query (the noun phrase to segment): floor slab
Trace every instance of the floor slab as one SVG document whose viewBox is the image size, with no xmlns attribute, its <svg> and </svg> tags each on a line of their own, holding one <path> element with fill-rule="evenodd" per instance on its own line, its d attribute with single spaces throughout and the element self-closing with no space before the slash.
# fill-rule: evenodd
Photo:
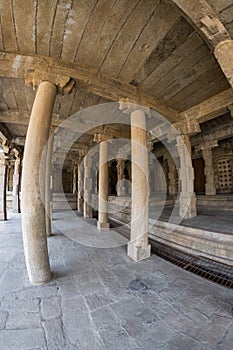
<svg viewBox="0 0 233 350">
<path fill-rule="evenodd" d="M 231 350 L 233 337 L 233 292 L 183 270 L 156 256 L 152 256 L 148 259 L 137 263 L 127 257 L 125 244 L 112 248 L 97 248 L 78 243 L 70 239 L 54 227 L 55 234 L 48 239 L 50 260 L 54 278 L 49 284 L 42 286 L 31 286 L 28 281 L 24 259 L 21 232 L 21 220 L 19 214 L 11 214 L 8 221 L 0 223 L 0 338 L 1 350 L 20 349 L 42 349 L 119 350 L 157 350 L 207 349 Z M 55 219 L 64 223 L 69 217 L 68 213 L 57 213 Z M 85 227 L 85 235 L 93 235 L 95 231 L 94 222 Z M 83 225 L 79 226 L 78 221 L 73 227 L 74 231 L 83 230 Z M 67 222 L 67 227 L 71 228 L 70 222 Z"/>
</svg>

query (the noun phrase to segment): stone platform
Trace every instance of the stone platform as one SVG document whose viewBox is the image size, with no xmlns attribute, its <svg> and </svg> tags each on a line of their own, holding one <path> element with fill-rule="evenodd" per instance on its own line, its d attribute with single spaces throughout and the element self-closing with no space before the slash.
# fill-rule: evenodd
<svg viewBox="0 0 233 350">
<path fill-rule="evenodd" d="M 155 256 L 136 264 L 126 256 L 126 245 L 114 248 L 104 249 L 90 247 L 76 243 L 54 229 L 55 235 L 48 239 L 51 265 L 54 277 L 50 284 L 37 287 L 31 286 L 28 282 L 24 260 L 21 235 L 20 214 L 9 214 L 9 221 L 0 223 L 0 350 L 23 349 L 108 350 L 202 350 L 231 350 L 233 341 L 233 292 L 203 279 L 179 268 Z M 84 225 L 81 218 L 73 228 L 74 232 L 85 229 L 86 236 L 96 231 L 94 219 L 89 220 L 90 225 Z M 67 227 L 70 231 L 71 224 L 68 213 L 54 213 L 54 223 L 62 220 L 64 234 Z"/>
</svg>

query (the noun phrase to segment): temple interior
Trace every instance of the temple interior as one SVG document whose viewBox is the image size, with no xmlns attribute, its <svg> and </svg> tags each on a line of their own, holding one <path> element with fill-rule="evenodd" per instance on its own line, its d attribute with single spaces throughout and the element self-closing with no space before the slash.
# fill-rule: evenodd
<svg viewBox="0 0 233 350">
<path fill-rule="evenodd" d="M 0 1 L 0 349 L 111 350 L 117 349 L 170 350 L 231 350 L 233 339 L 233 44 L 233 0 L 7 0 Z"/>
</svg>

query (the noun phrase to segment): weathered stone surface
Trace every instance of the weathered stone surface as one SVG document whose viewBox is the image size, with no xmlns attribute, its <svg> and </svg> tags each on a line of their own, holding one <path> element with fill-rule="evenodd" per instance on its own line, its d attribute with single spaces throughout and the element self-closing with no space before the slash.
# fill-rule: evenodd
<svg viewBox="0 0 233 350">
<path fill-rule="evenodd" d="M 44 333 L 42 329 L 25 329 L 21 330 L 4 330 L 0 331 L 0 340 L 1 348 L 5 350 L 31 349 L 36 348 L 43 348 L 46 344 Z"/>
<path fill-rule="evenodd" d="M 12 256 L 10 260 L 4 258 L 3 264 L 7 266 L 10 262 L 9 277 L 6 268 L 4 275 L 4 293 L 0 299 L 0 343 L 3 350 L 15 349 L 94 350 L 124 349 L 131 350 L 174 350 L 189 349 L 200 350 L 232 350 L 232 330 L 233 324 L 232 309 L 233 305 L 232 292 L 183 270 L 156 256 L 144 261 L 140 265 L 132 261 L 125 253 L 125 247 L 120 247 L 109 250 L 100 250 L 81 246 L 60 235 L 52 237 L 64 252 L 74 251 L 68 267 L 58 254 L 61 250 L 53 242 L 50 246 L 50 253 L 57 276 L 49 285 L 34 287 L 20 277 L 26 275 L 25 264 L 18 270 L 18 265 L 23 258 L 23 252 L 19 248 L 18 236 L 21 240 L 20 226 L 16 227 L 19 216 L 14 214 L 15 223 L 11 224 L 0 237 L 0 254 L 11 247 Z M 64 215 L 56 212 L 55 216 Z M 12 229 L 15 235 L 9 234 Z M 94 260 L 94 268 L 90 267 Z"/>
<path fill-rule="evenodd" d="M 55 297 L 54 298 L 50 298 L 42 300 L 41 303 L 41 312 L 43 319 L 47 320 L 47 319 L 59 317 L 61 316 L 61 309 L 60 302 L 59 298 Z"/>
<path fill-rule="evenodd" d="M 42 325 L 45 331 L 46 338 L 46 342 L 48 349 L 55 350 L 60 349 L 64 349 L 65 345 L 65 338 L 63 332 L 63 327 L 62 322 L 60 318 L 57 318 L 48 320 L 42 322 Z"/>
</svg>

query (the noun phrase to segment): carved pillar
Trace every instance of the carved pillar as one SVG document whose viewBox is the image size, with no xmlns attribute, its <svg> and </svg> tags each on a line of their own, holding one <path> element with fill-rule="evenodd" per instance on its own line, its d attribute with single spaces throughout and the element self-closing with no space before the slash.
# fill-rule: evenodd
<svg viewBox="0 0 233 350">
<path fill-rule="evenodd" d="M 205 176 L 205 194 L 208 195 L 216 195 L 216 190 L 215 177 L 213 161 L 213 153 L 212 149 L 218 146 L 217 140 L 212 142 L 208 142 L 203 144 L 201 148 L 202 150 L 202 155 L 204 160 L 205 166 L 204 170 Z"/>
<path fill-rule="evenodd" d="M 171 157 L 167 156 L 166 161 L 167 159 L 168 171 L 168 194 L 172 196 L 176 195 L 177 193 L 177 174 L 176 165 L 174 161 Z"/>
<path fill-rule="evenodd" d="M 19 191 L 20 187 L 21 166 L 21 158 L 19 157 L 17 157 L 15 161 L 14 167 L 13 184 L 12 204 L 12 208 L 14 213 L 20 213 L 20 195 Z"/>
<path fill-rule="evenodd" d="M 78 204 L 78 210 L 81 214 L 83 211 L 83 178 L 83 165 L 82 158 L 79 158 L 78 165 L 78 192 L 77 196 Z"/>
<path fill-rule="evenodd" d="M 55 75 L 49 72 L 34 72 L 27 78 L 26 82 L 34 86 L 38 86 L 35 99 L 32 110 L 26 138 L 23 163 L 22 178 L 22 225 L 24 249 L 26 264 L 30 282 L 34 284 L 42 284 L 48 282 L 51 278 L 51 274 L 47 246 L 44 202 L 40 192 L 40 176 L 45 178 L 45 167 L 41 168 L 41 164 L 42 154 L 46 146 L 49 137 L 53 108 L 57 92 L 57 90 L 65 92 L 69 92 L 73 85 L 69 77 Z"/>
<path fill-rule="evenodd" d="M 124 170 L 125 166 L 125 160 L 122 158 L 118 158 L 117 161 L 117 192 L 118 196 L 124 196 L 126 194 L 125 181 L 124 182 L 125 178 Z"/>
<path fill-rule="evenodd" d="M 90 155 L 88 153 L 84 158 L 83 165 L 84 163 L 84 208 L 83 212 L 84 214 L 84 218 L 92 218 L 93 216 L 92 208 L 91 204 L 92 184 L 92 159 Z"/>
<path fill-rule="evenodd" d="M 176 138 L 177 140 L 177 148 L 180 159 L 179 179 L 181 187 L 180 198 L 180 204 L 179 215 L 186 219 L 191 218 L 197 215 L 196 210 L 196 197 L 194 191 L 194 170 L 192 166 L 191 155 L 191 147 L 189 137 L 188 135 L 181 135 Z"/>
<path fill-rule="evenodd" d="M 194 191 L 194 170 L 192 165 L 191 152 L 191 147 L 189 135 L 193 135 L 200 132 L 200 126 L 195 120 L 191 120 L 187 118 L 184 121 L 174 124 L 173 127 L 174 128 L 172 132 L 174 132 L 173 137 L 175 136 L 177 148 L 180 160 L 179 179 L 181 188 L 179 201 L 180 203 L 179 214 L 181 217 L 186 219 L 191 218 L 197 215 L 196 208 L 196 197 Z M 168 138 L 170 137 L 168 134 Z"/>
<path fill-rule="evenodd" d="M 0 220 L 7 220 L 6 197 L 7 188 L 7 169 L 8 161 L 4 158 L 0 158 Z"/>
<path fill-rule="evenodd" d="M 72 191 L 74 195 L 75 194 L 77 193 L 77 166 L 75 163 L 73 166 L 73 187 Z"/>
<path fill-rule="evenodd" d="M 108 141 L 111 137 L 107 135 L 95 134 L 94 137 L 94 141 L 99 143 L 99 190 L 98 209 L 99 207 L 98 214 L 98 218 L 97 227 L 99 231 L 102 231 L 109 230 L 110 225 L 108 221 L 108 189 L 109 185 L 108 178 Z"/>
<path fill-rule="evenodd" d="M 131 230 L 130 241 L 128 244 L 128 254 L 133 260 L 138 261 L 146 258 L 150 256 L 151 247 L 148 243 L 148 209 L 149 205 L 148 200 L 149 195 L 148 174 L 148 156 L 147 143 L 146 120 L 146 114 L 150 115 L 150 110 L 151 109 L 125 102 L 120 103 L 120 108 L 126 113 L 130 114 L 131 122 L 131 141 L 132 163 L 132 197 L 131 205 L 132 209 L 131 216 Z"/>
<path fill-rule="evenodd" d="M 14 172 L 13 161 L 9 161 L 8 169 L 7 174 L 7 191 L 13 191 L 13 182 Z"/>
</svg>

